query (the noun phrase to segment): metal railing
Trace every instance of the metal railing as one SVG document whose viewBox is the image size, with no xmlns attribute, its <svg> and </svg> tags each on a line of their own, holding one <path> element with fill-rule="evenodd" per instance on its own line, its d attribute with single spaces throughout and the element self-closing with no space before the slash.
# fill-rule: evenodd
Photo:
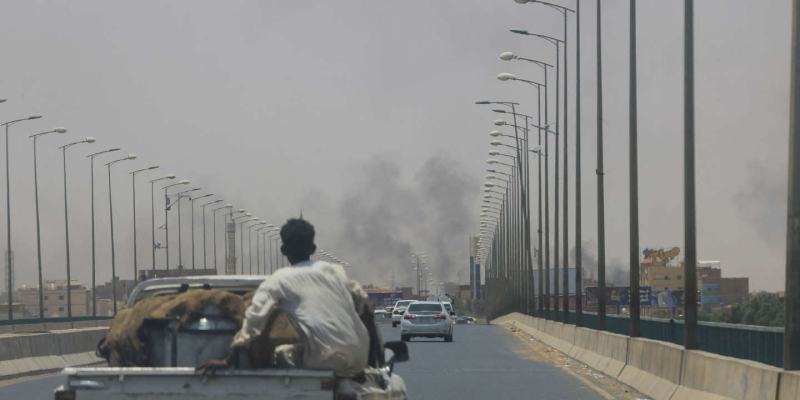
<svg viewBox="0 0 800 400">
<path fill-rule="evenodd" d="M 75 317 L 69 318 L 65 317 L 51 318 L 32 318 L 24 319 L 4 320 L 0 320 L 0 326 L 23 325 L 41 324 L 64 323 L 94 321 L 103 321 L 112 319 L 112 317 L 101 317 L 86 316 L 82 317 Z"/>
<path fill-rule="evenodd" d="M 699 350 L 732 357 L 751 360 L 783 368 L 783 343 L 784 329 L 780 327 L 769 327 L 724 323 L 706 322 L 700 321 L 698 325 L 698 338 Z M 684 345 L 684 325 L 682 320 L 641 317 L 641 337 L 656 340 L 668 342 L 680 345 Z M 630 319 L 626 316 L 606 315 L 606 330 L 613 333 L 628 335 L 630 331 Z M 594 313 L 582 312 L 582 326 L 591 329 L 597 329 L 598 316 Z M 569 324 L 575 324 L 575 312 L 569 311 Z"/>
</svg>

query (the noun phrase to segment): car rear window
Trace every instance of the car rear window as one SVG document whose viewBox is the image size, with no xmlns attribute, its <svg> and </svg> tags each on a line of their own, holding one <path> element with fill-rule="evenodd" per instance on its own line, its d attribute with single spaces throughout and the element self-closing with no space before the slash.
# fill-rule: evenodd
<svg viewBox="0 0 800 400">
<path fill-rule="evenodd" d="M 422 304 L 411 304 L 408 308 L 408 312 L 442 312 L 442 304 Z"/>
<path fill-rule="evenodd" d="M 447 303 L 445 303 L 443 304 L 445 308 L 449 311 L 450 311 L 454 310 L 452 309 L 452 305 Z"/>
</svg>

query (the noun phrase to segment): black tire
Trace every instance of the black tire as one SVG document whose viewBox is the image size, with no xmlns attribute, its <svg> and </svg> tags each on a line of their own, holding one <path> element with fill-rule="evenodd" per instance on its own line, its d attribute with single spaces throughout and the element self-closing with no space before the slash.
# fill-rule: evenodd
<svg viewBox="0 0 800 400">
<path fill-rule="evenodd" d="M 447 335 L 444 337 L 444 341 L 447 342 L 453 342 L 453 336 L 451 335 Z"/>
<path fill-rule="evenodd" d="M 411 336 L 409 335 L 401 335 L 401 340 L 404 342 L 409 342 L 411 338 Z"/>
</svg>

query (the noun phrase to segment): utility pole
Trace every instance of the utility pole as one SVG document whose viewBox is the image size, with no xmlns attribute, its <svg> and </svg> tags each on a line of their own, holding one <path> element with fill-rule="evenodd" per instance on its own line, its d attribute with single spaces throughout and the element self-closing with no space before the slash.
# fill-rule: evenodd
<svg viewBox="0 0 800 400">
<path fill-rule="evenodd" d="M 698 348 L 697 339 L 697 270 L 695 188 L 695 154 L 694 131 L 694 84 L 693 17 L 693 0 L 684 0 L 684 144 L 684 227 L 685 235 L 684 308 L 685 349 L 694 349 Z"/>
<path fill-rule="evenodd" d="M 792 28 L 791 51 L 790 112 L 788 189 L 787 253 L 786 257 L 785 284 L 785 317 L 783 367 L 787 370 L 800 370 L 800 313 L 800 267 L 800 162 L 800 106 L 800 7 L 799 0 L 794 0 L 792 7 Z"/>
<path fill-rule="evenodd" d="M 639 281 L 639 228 L 638 205 L 638 176 L 637 99 L 636 31 L 636 11 L 635 0 L 629 0 L 630 18 L 629 27 L 630 31 L 629 72 L 629 179 L 630 247 L 629 259 L 630 265 L 629 281 L 630 297 L 630 337 L 640 337 L 640 304 Z"/>
<path fill-rule="evenodd" d="M 601 0 L 596 0 L 597 7 L 596 14 L 597 22 L 596 26 L 597 32 L 596 36 L 597 66 L 597 167 L 596 171 L 597 181 L 597 200 L 598 254 L 598 324 L 597 329 L 605 330 L 606 308 L 605 257 L 604 203 L 604 182 L 603 159 L 603 131 L 602 120 L 603 116 L 602 101 L 602 72 L 601 7 Z"/>
<path fill-rule="evenodd" d="M 576 1 L 576 82 L 575 143 L 575 245 L 575 302 L 576 326 L 582 326 L 582 250 L 581 243 L 582 239 L 581 224 L 581 152 L 580 136 L 581 120 L 581 89 L 580 80 L 581 76 L 580 63 L 580 45 L 581 41 L 580 32 L 580 0 Z"/>
</svg>

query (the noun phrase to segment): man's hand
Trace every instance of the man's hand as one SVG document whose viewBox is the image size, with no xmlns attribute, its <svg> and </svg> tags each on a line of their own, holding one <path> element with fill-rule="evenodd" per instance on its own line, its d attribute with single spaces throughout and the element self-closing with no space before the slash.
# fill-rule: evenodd
<svg viewBox="0 0 800 400">
<path fill-rule="evenodd" d="M 220 360 L 214 360 L 212 359 L 200 366 L 196 367 L 195 372 L 202 375 L 214 375 L 217 370 L 230 368 L 230 363 L 226 359 Z"/>
</svg>

